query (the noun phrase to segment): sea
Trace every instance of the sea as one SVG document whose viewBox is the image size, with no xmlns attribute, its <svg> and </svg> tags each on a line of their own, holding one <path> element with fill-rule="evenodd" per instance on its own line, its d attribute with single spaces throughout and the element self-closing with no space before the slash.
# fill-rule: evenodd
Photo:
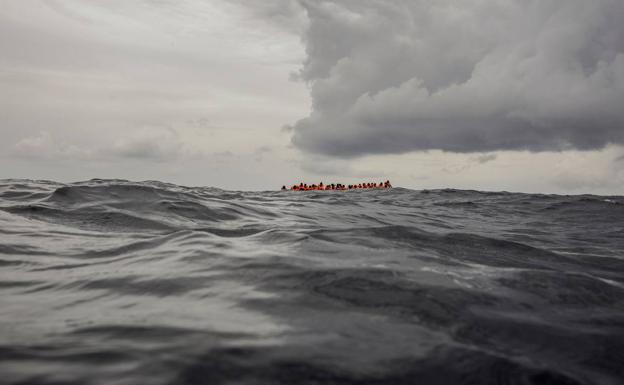
<svg viewBox="0 0 624 385">
<path fill-rule="evenodd" d="M 44 180 L 0 180 L 0 384 L 441 384 L 624 384 L 624 196 L 572 196 L 454 190 L 413 190 L 402 188 L 343 191 L 229 191 L 208 187 L 188 187 L 154 181 L 95 180 L 66 184 Z"/>
</svg>

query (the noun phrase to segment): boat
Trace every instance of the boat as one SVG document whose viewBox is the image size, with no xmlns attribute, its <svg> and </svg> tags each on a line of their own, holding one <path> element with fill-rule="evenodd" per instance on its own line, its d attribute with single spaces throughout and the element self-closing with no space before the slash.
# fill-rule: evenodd
<svg viewBox="0 0 624 385">
<path fill-rule="evenodd" d="M 339 191 L 363 189 L 382 189 L 393 188 L 389 180 L 384 181 L 386 182 L 368 182 L 355 184 L 351 184 L 347 185 L 339 183 L 323 184 L 323 182 L 316 184 L 299 183 L 288 188 L 284 184 L 281 189 L 283 191 L 326 191 L 330 190 L 335 191 L 335 190 Z"/>
</svg>

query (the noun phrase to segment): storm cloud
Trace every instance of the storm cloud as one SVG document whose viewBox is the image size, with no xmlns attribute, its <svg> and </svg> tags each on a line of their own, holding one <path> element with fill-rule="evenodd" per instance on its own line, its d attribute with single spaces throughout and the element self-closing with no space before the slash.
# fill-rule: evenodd
<svg viewBox="0 0 624 385">
<path fill-rule="evenodd" d="M 600 149 L 611 143 L 624 144 L 624 2 L 620 0 L 467 0 L 459 2 L 452 0 L 342 0 L 338 1 L 301 1 L 309 20 L 303 37 L 307 57 L 298 77 L 310 85 L 312 104 L 311 114 L 293 125 L 292 143 L 308 152 L 343 157 L 437 149 L 454 152 L 485 152 L 503 150 L 556 151 L 574 149 L 583 150 Z"/>
</svg>

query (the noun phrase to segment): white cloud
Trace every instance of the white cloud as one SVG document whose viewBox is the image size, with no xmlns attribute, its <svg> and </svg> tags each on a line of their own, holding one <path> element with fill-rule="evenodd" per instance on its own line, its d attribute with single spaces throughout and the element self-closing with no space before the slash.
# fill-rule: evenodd
<svg viewBox="0 0 624 385">
<path fill-rule="evenodd" d="M 61 141 L 54 137 L 48 131 L 42 131 L 35 135 L 22 138 L 13 145 L 12 150 L 12 154 L 19 158 L 31 159 L 35 160 L 66 159 L 88 159 L 92 157 L 92 152 L 86 149 L 70 144 Z"/>
<path fill-rule="evenodd" d="M 302 8 L 294 3 L 282 8 L 288 1 L 272 0 L 268 2 L 215 0 L 160 0 L 156 1 L 94 0 L 6 0 L 0 10 L 0 177 L 43 178 L 64 181 L 102 177 L 141 179 L 160 179 L 189 184 L 206 184 L 232 188 L 263 188 L 282 182 L 282 175 L 300 172 L 284 162 L 293 150 L 284 150 L 290 137 L 279 133 L 280 127 L 306 114 L 309 98 L 305 85 L 289 81 L 290 74 L 298 69 L 305 54 L 298 35 L 298 20 L 306 18 Z M 275 150 L 254 155 L 253 150 L 264 147 Z M 262 156 L 262 164 L 254 164 L 254 156 Z M 269 164 L 271 176 L 264 170 Z"/>
<path fill-rule="evenodd" d="M 624 183 L 614 147 L 593 151 L 529 152 L 512 149 L 598 148 L 608 141 L 621 142 L 623 65 L 622 0 L 410 0 L 231 0 L 98 1 L 94 0 L 8 0 L 0 10 L 0 160 L 2 177 L 44 178 L 65 181 L 93 178 L 162 179 L 178 183 L 240 189 L 267 189 L 302 180 L 351 183 L 370 178 L 391 179 L 395 185 L 416 188 L 454 187 L 498 190 L 568 192 L 624 192 Z M 309 90 L 313 101 L 311 117 L 293 125 L 310 110 Z M 287 81 L 302 64 L 298 82 Z M 303 155 L 290 141 L 293 134 L 295 143 L 312 154 Z"/>
<path fill-rule="evenodd" d="M 13 156 L 24 159 L 36 160 L 50 160 L 113 161 L 125 158 L 155 161 L 161 162 L 186 157 L 186 158 L 199 157 L 203 155 L 199 150 L 183 142 L 177 132 L 171 128 L 153 127 L 145 127 L 131 130 L 127 133 L 119 135 L 109 144 L 105 143 L 90 146 L 73 144 L 46 131 L 42 131 L 35 135 L 22 138 L 14 144 L 11 151 Z"/>
</svg>

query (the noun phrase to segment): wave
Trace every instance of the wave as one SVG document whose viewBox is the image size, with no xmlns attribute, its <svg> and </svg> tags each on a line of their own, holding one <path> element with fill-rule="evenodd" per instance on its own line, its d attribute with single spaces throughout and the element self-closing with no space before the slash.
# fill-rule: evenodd
<svg viewBox="0 0 624 385">
<path fill-rule="evenodd" d="M 624 379 L 624 197 L 574 196 L 486 192 L 447 189 L 417 191 L 405 189 L 312 192 L 245 192 L 175 185 L 154 181 L 94 180 L 69 184 L 50 181 L 0 180 L 0 369 L 5 384 L 107 383 L 202 384 L 617 384 Z"/>
</svg>

